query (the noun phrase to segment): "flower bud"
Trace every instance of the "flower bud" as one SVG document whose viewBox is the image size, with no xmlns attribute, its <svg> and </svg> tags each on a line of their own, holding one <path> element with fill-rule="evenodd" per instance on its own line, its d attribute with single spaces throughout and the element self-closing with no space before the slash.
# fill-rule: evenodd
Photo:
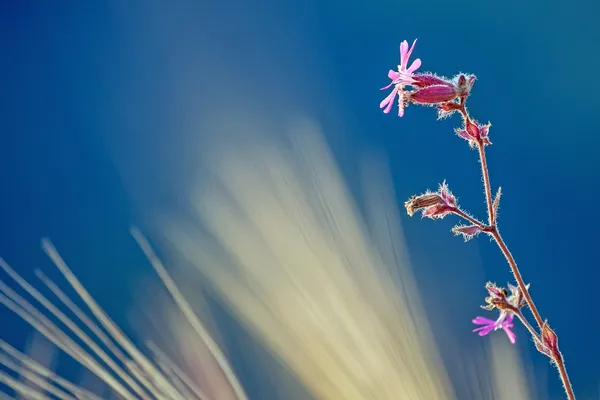
<svg viewBox="0 0 600 400">
<path fill-rule="evenodd" d="M 406 93 L 407 97 L 407 100 L 417 104 L 437 104 L 449 102 L 457 98 L 457 93 L 454 86 L 442 85 L 433 85 L 422 88 L 415 91 Z"/>
<path fill-rule="evenodd" d="M 415 87 L 422 88 L 434 85 L 445 85 L 453 87 L 453 83 L 449 80 L 444 79 L 429 73 L 423 74 L 414 74 L 412 77 L 413 81 L 411 84 Z"/>
<path fill-rule="evenodd" d="M 443 217 L 457 209 L 456 204 L 456 199 L 449 190 L 447 185 L 444 181 L 440 186 L 439 190 L 435 193 L 429 192 L 419 196 L 412 196 L 405 204 L 406 209 L 409 216 L 413 216 L 415 211 L 422 210 L 422 216 L 434 219 Z"/>
<path fill-rule="evenodd" d="M 484 146 L 491 144 L 488 137 L 491 124 L 481 125 L 475 121 L 475 122 L 467 118 L 465 126 L 461 128 L 455 129 L 456 134 L 460 137 L 468 141 L 471 147 L 474 147 L 476 143 L 481 142 Z"/>
<path fill-rule="evenodd" d="M 475 75 L 470 75 L 460 74 L 456 80 L 457 84 L 457 95 L 463 102 L 469 95 L 471 90 L 474 83 L 476 79 Z"/>
<path fill-rule="evenodd" d="M 553 355 L 559 353 L 558 344 L 558 338 L 554 331 L 548 325 L 547 321 L 545 321 L 542 327 L 542 343 Z"/>
</svg>

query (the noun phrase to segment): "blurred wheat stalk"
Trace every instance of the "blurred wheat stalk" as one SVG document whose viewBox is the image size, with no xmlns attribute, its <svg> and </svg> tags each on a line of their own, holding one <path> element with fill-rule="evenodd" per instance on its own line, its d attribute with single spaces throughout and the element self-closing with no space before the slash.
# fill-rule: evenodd
<svg viewBox="0 0 600 400">
<path fill-rule="evenodd" d="M 51 243 L 44 239 L 42 247 L 87 308 L 83 310 L 52 281 L 38 270 L 37 276 L 55 297 L 52 301 L 27 282 L 1 258 L 0 267 L 28 295 L 39 304 L 35 305 L 4 283 L 0 281 L 0 302 L 28 323 L 57 347 L 69 355 L 106 384 L 113 395 L 123 399 L 198 399 L 202 400 L 227 399 L 246 400 L 245 395 L 227 360 L 200 320 L 196 316 L 142 235 L 134 228 L 132 233 L 167 289 L 180 314 L 185 317 L 162 327 L 163 333 L 187 342 L 194 347 L 194 353 L 199 355 L 203 369 L 213 381 L 200 388 L 194 380 L 151 342 L 146 344 L 150 357 L 137 347 L 105 313 L 73 274 Z M 9 370 L 20 374 L 23 379 L 19 381 L 5 371 L 0 370 L 0 382 L 25 398 L 38 399 L 98 399 L 102 398 L 83 387 L 56 376 L 49 368 L 13 348 L 10 344 L 0 340 L 0 364 Z M 172 320 L 178 315 L 164 313 Z M 207 349 L 203 356 L 198 347 Z M 206 387 L 210 388 L 214 395 L 206 392 Z M 161 305 L 167 307 L 168 301 Z"/>
<path fill-rule="evenodd" d="M 213 284 L 241 319 L 300 379 L 319 400 L 451 399 L 455 397 L 432 337 L 419 297 L 404 247 L 394 196 L 378 162 L 372 158 L 363 173 L 366 225 L 321 136 L 310 122 L 304 121 L 295 127 L 290 148 L 267 142 L 245 147 L 225 146 L 211 151 L 213 177 L 210 186 L 198 186 L 191 203 L 200 224 L 170 222 L 164 229 L 170 244 Z M 510 399 L 529 398 L 522 382 L 513 378 Z M 486 398 L 483 392 L 499 392 L 489 383 L 474 398 Z M 501 378 L 503 367 L 495 376 Z"/>
<path fill-rule="evenodd" d="M 211 187 L 201 186 L 190 199 L 199 222 L 175 221 L 165 225 L 166 238 L 178 256 L 183 255 L 215 288 L 252 332 L 302 383 L 316 400 L 431 400 L 456 398 L 428 326 L 405 251 L 393 193 L 379 172 L 379 164 L 374 160 L 364 169 L 366 221 L 362 218 L 323 140 L 310 124 L 302 124 L 295 135 L 292 149 L 268 142 L 246 150 L 229 145 L 214 153 L 216 179 Z M 134 236 L 171 296 L 151 309 L 163 334 L 181 356 L 177 362 L 152 342 L 142 350 L 123 334 L 75 277 L 49 241 L 43 241 L 43 248 L 80 298 L 73 301 L 42 273 L 37 274 L 54 297 L 52 301 L 28 283 L 2 260 L 0 266 L 28 296 L 36 301 L 35 305 L 6 284 L 0 281 L 0 301 L 107 385 L 112 396 L 125 399 L 161 399 L 244 400 L 246 396 L 222 351 L 139 231 L 133 229 Z M 0 340 L 0 382 L 25 399 L 98 399 L 103 397 L 78 384 L 60 378 L 48 367 Z M 471 374 L 473 399 L 530 399 L 516 355 L 504 344 L 494 345 L 490 377 L 481 380 L 482 371 Z M 291 399 L 298 394 L 288 391 L 279 398 Z M 75 304 L 84 303 L 85 310 Z"/>
</svg>

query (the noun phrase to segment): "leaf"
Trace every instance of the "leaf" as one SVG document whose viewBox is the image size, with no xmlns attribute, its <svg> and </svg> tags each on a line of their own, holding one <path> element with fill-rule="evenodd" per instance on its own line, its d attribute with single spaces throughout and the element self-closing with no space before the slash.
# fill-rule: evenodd
<svg viewBox="0 0 600 400">
<path fill-rule="evenodd" d="M 481 232 L 481 228 L 479 226 L 473 225 L 467 225 L 469 226 L 462 225 L 458 225 L 452 228 L 452 232 L 456 235 L 462 235 L 466 243 L 467 240 L 468 241 Z"/>
<path fill-rule="evenodd" d="M 499 187 L 496 195 L 493 201 L 493 219 L 494 223 L 497 219 L 497 216 L 499 207 L 500 199 L 502 193 L 501 192 L 501 187 Z"/>
</svg>

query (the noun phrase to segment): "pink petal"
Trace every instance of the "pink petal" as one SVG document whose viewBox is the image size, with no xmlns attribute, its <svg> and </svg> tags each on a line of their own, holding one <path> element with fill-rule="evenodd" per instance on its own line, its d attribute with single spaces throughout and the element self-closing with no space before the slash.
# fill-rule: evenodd
<svg viewBox="0 0 600 400">
<path fill-rule="evenodd" d="M 473 332 L 475 332 L 479 331 L 479 336 L 484 336 L 488 334 L 495 329 L 495 327 L 494 325 L 490 325 L 488 326 L 480 327 L 473 330 Z"/>
<path fill-rule="evenodd" d="M 479 316 L 478 316 L 472 320 L 473 323 L 478 325 L 491 324 L 495 324 L 495 321 Z"/>
<path fill-rule="evenodd" d="M 420 58 L 418 58 L 411 64 L 410 69 L 409 67 L 407 71 L 408 73 L 412 73 L 415 71 L 420 67 L 422 62 L 421 62 Z"/>
<path fill-rule="evenodd" d="M 394 102 L 394 100 L 398 91 L 397 87 L 394 87 L 393 91 L 380 103 L 380 108 L 382 108 L 386 107 L 384 111 L 386 114 L 390 112 Z"/>
<path fill-rule="evenodd" d="M 400 45 L 400 65 L 403 66 L 404 66 L 407 61 L 408 57 L 407 58 L 408 48 L 408 44 L 406 40 L 404 40 Z"/>
<path fill-rule="evenodd" d="M 514 344 L 516 343 L 516 334 L 509 329 L 510 328 L 505 327 L 503 328 L 507 335 L 511 343 Z"/>
<path fill-rule="evenodd" d="M 417 41 L 417 39 L 415 39 L 410 49 L 407 53 L 406 60 L 408 63 L 408 60 L 410 57 Z"/>
<path fill-rule="evenodd" d="M 389 70 L 388 75 L 389 78 L 393 81 L 395 81 L 400 75 L 400 73 L 396 71 L 392 70 Z"/>
</svg>

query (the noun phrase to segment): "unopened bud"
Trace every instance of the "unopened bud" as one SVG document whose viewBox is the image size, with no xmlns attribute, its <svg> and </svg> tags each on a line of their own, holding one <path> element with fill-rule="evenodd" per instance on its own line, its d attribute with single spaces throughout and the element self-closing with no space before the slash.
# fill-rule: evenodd
<svg viewBox="0 0 600 400">
<path fill-rule="evenodd" d="M 432 219 L 441 218 L 457 209 L 456 204 L 456 199 L 449 189 L 446 183 L 444 181 L 440 186 L 439 190 L 435 193 L 429 192 L 419 196 L 412 196 L 405 204 L 406 209 L 409 216 L 413 216 L 416 210 L 422 210 L 422 216 L 432 218 Z"/>
<path fill-rule="evenodd" d="M 542 327 L 542 343 L 553 355 L 559 353 L 558 346 L 558 338 L 554 331 L 548 325 L 547 321 L 545 321 Z"/>
<path fill-rule="evenodd" d="M 480 142 L 484 145 L 490 145 L 491 143 L 488 137 L 491 124 L 481 125 L 479 123 L 471 121 L 470 119 L 467 119 L 464 127 L 455 129 L 456 134 L 460 137 L 468 141 L 471 147 Z"/>
<path fill-rule="evenodd" d="M 425 208 L 442 204 L 442 200 L 441 196 L 436 193 L 431 193 L 418 196 L 412 196 L 409 200 L 405 202 L 405 206 L 407 210 L 408 216 L 413 216 L 415 211 Z"/>
<path fill-rule="evenodd" d="M 412 78 L 414 82 L 411 83 L 412 86 L 422 88 L 434 85 L 446 85 L 452 87 L 453 85 L 452 81 L 445 79 L 439 77 L 428 73 L 424 74 L 413 74 Z"/>
<path fill-rule="evenodd" d="M 457 96 L 461 98 L 464 101 L 469 95 L 473 85 L 476 79 L 475 75 L 470 75 L 460 74 L 456 80 L 457 84 Z"/>
<path fill-rule="evenodd" d="M 457 92 L 454 86 L 442 85 L 431 85 L 412 92 L 407 92 L 406 95 L 407 100 L 417 104 L 437 104 L 449 102 L 457 98 Z"/>
</svg>

